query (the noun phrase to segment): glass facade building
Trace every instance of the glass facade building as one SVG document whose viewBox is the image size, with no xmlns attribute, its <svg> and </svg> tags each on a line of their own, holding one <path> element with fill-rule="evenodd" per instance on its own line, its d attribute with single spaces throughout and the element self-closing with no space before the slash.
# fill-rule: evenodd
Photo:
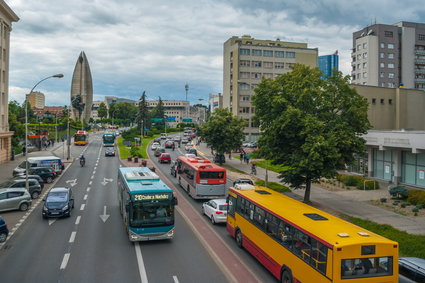
<svg viewBox="0 0 425 283">
<path fill-rule="evenodd" d="M 322 79 L 323 78 L 329 77 L 331 76 L 334 69 L 339 70 L 339 57 L 337 53 L 330 55 L 328 55 L 318 56 L 318 63 L 319 71 L 320 69 L 323 73 Z"/>
</svg>

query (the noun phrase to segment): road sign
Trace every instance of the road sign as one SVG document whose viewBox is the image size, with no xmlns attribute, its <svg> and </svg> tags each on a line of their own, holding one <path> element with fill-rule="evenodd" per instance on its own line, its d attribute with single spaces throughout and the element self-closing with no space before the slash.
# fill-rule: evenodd
<svg viewBox="0 0 425 283">
<path fill-rule="evenodd" d="M 171 122 L 175 122 L 176 121 L 176 117 L 166 117 L 166 120 L 170 122 L 171 120 Z"/>
<path fill-rule="evenodd" d="M 192 118 L 183 118 L 183 122 L 192 122 Z"/>
<path fill-rule="evenodd" d="M 155 123 L 162 122 L 163 122 L 163 119 L 161 118 L 151 118 L 151 122 Z"/>
</svg>

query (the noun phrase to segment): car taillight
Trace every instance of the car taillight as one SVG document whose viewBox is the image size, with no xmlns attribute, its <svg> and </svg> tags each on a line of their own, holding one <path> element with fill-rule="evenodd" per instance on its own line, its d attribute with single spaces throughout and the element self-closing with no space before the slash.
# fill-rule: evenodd
<svg viewBox="0 0 425 283">
<path fill-rule="evenodd" d="M 223 214 L 223 212 L 221 211 L 216 211 L 216 214 Z"/>
</svg>

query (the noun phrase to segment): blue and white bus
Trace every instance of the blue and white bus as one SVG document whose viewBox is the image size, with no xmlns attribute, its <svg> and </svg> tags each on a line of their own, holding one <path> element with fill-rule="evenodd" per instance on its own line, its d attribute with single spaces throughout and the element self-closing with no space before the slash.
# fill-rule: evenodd
<svg viewBox="0 0 425 283">
<path fill-rule="evenodd" d="M 175 211 L 174 207 L 177 203 L 177 199 L 174 197 L 173 190 L 160 180 L 159 176 L 146 167 L 125 167 L 119 168 L 117 189 L 119 206 L 130 241 L 144 241 L 153 240 L 172 239 L 174 235 L 174 220 Z"/>
</svg>

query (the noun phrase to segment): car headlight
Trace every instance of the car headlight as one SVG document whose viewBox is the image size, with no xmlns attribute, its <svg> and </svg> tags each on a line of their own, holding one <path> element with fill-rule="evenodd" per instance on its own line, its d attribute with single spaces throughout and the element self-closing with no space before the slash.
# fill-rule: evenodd
<svg viewBox="0 0 425 283">
<path fill-rule="evenodd" d="M 66 205 L 61 209 L 63 210 L 67 210 L 69 206 L 67 205 Z"/>
<path fill-rule="evenodd" d="M 48 211 L 48 208 L 45 206 L 43 206 L 43 210 L 46 211 Z"/>
</svg>

